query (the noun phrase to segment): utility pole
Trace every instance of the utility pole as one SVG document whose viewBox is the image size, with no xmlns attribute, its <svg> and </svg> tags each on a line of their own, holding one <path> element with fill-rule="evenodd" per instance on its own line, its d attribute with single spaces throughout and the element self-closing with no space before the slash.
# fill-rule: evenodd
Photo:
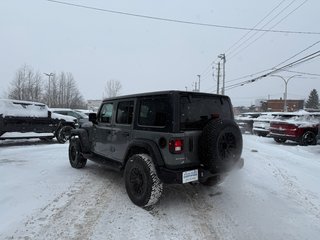
<svg viewBox="0 0 320 240">
<path fill-rule="evenodd" d="M 221 54 L 217 57 L 220 58 L 222 60 L 223 66 L 223 80 L 222 95 L 226 94 L 225 93 L 225 67 L 226 59 L 225 54 Z"/>
<path fill-rule="evenodd" d="M 219 94 L 219 89 L 220 85 L 219 87 L 220 83 L 220 62 L 218 62 L 217 75 L 217 94 Z"/>
<path fill-rule="evenodd" d="M 200 79 L 201 75 L 197 75 L 199 79 L 198 82 L 198 92 L 200 92 Z"/>
<path fill-rule="evenodd" d="M 214 72 L 215 68 L 214 70 L 214 65 L 212 65 L 212 76 L 214 81 L 215 79 L 214 80 L 215 75 Z"/>
<path fill-rule="evenodd" d="M 50 79 L 51 77 L 55 75 L 52 73 L 44 73 L 47 77 L 48 75 L 48 105 L 50 108 L 51 104 L 51 98 L 50 83 L 51 82 Z"/>
<path fill-rule="evenodd" d="M 194 91 L 197 92 L 198 91 L 197 88 L 197 82 L 195 82 L 195 87 Z"/>
<path fill-rule="evenodd" d="M 283 77 L 279 75 L 270 75 L 272 76 L 281 78 L 285 83 L 284 101 L 284 106 L 283 111 L 286 112 L 287 112 L 287 87 L 289 80 L 295 77 L 300 76 L 302 75 L 294 75 L 290 77 L 287 79 L 286 79 Z"/>
</svg>

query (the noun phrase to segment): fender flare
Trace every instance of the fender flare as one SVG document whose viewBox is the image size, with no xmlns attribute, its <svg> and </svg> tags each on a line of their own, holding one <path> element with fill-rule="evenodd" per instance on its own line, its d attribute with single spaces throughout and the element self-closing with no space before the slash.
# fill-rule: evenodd
<svg viewBox="0 0 320 240">
<path fill-rule="evenodd" d="M 70 138 L 77 136 L 79 137 L 80 141 L 81 148 L 84 153 L 86 153 L 90 152 L 90 144 L 88 134 L 86 130 L 84 129 L 79 128 L 71 130 L 71 134 Z"/>
<path fill-rule="evenodd" d="M 129 145 L 126 152 L 124 162 L 124 164 L 125 166 L 126 162 L 131 154 L 132 149 L 137 148 L 137 147 L 140 148 L 146 149 L 151 156 L 156 168 L 160 167 L 165 166 L 165 164 L 161 153 L 157 144 L 153 141 L 146 139 L 134 139 Z"/>
</svg>

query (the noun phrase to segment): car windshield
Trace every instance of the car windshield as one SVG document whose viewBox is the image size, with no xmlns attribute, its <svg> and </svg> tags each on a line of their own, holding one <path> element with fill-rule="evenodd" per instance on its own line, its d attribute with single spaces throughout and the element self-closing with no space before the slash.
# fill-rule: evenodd
<svg viewBox="0 0 320 240">
<path fill-rule="evenodd" d="M 230 109 L 232 109 L 229 102 L 227 98 L 220 96 L 199 95 L 189 94 L 185 94 L 180 96 L 180 130 L 198 130 L 202 129 L 207 122 L 211 119 L 217 117 L 224 119 L 229 119 L 233 117 L 233 115 Z"/>
<path fill-rule="evenodd" d="M 89 116 L 82 112 L 78 112 L 78 111 L 74 113 L 78 114 L 81 118 L 83 118 L 87 119 L 88 117 Z"/>
</svg>

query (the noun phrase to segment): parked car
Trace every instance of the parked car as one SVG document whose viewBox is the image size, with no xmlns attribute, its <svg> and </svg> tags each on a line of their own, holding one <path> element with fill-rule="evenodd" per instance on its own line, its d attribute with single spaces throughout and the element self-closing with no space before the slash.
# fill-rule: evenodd
<svg viewBox="0 0 320 240">
<path fill-rule="evenodd" d="M 243 134 L 248 132 L 252 134 L 253 132 L 253 123 L 255 119 L 261 115 L 261 113 L 255 112 L 249 112 L 247 113 L 243 113 L 235 117 L 235 120 L 238 125 L 240 129 Z"/>
<path fill-rule="evenodd" d="M 271 113 L 260 113 L 262 114 L 258 117 L 254 119 L 253 126 L 253 133 L 256 135 L 264 137 L 266 137 L 269 133 L 271 119 L 272 121 L 276 116 Z"/>
<path fill-rule="evenodd" d="M 61 114 L 64 115 L 73 117 L 77 119 L 80 126 L 85 123 L 89 121 L 88 119 L 88 115 L 87 115 L 84 113 L 80 112 L 67 108 L 51 108 L 50 110 L 55 113 Z"/>
<path fill-rule="evenodd" d="M 283 143 L 289 140 L 297 142 L 301 145 L 317 145 L 317 136 L 319 133 L 320 118 L 320 114 L 310 113 L 309 114 L 297 116 L 291 118 L 287 120 L 279 120 L 271 122 L 270 129 L 270 136 L 274 138 L 275 141 L 279 143 Z"/>
<path fill-rule="evenodd" d="M 272 121 L 287 120 L 296 116 L 301 116 L 307 114 L 307 112 L 303 111 L 300 111 L 296 112 L 265 112 L 261 113 L 261 115 L 253 120 L 253 133 L 259 136 L 263 136 L 264 137 L 268 136 L 268 135 L 270 131 L 270 124 Z"/>
<path fill-rule="evenodd" d="M 83 113 L 88 116 L 89 116 L 90 113 L 96 113 L 96 111 L 83 109 L 74 109 L 74 111 L 78 112 Z"/>
<path fill-rule="evenodd" d="M 162 194 L 163 183 L 172 184 L 184 184 L 190 182 L 198 181 L 203 184 L 211 186 L 219 183 L 229 171 L 237 167 L 243 166 L 243 161 L 241 157 L 242 147 L 242 136 L 239 128 L 235 122 L 230 98 L 226 96 L 194 92 L 166 91 L 123 96 L 103 100 L 98 113 L 89 114 L 90 123 L 84 124 L 78 129 L 73 130 L 69 147 L 69 160 L 72 167 L 77 168 L 84 168 L 88 159 L 106 165 L 124 173 L 126 190 L 132 202 L 139 206 L 148 206 L 156 203 Z"/>
<path fill-rule="evenodd" d="M 78 124 L 75 118 L 54 113 L 51 113 L 46 105 L 42 103 L 7 99 L 0 99 L 0 139 L 34 138 L 39 138 L 43 140 L 47 140 L 56 137 L 59 143 L 65 143 L 69 138 L 71 129 L 74 129 Z"/>
</svg>

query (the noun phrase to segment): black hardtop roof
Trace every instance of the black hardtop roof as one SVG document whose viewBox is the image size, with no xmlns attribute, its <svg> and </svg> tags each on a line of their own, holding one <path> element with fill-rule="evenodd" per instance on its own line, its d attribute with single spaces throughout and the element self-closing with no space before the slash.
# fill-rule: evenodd
<svg viewBox="0 0 320 240">
<path fill-rule="evenodd" d="M 107 98 L 103 99 L 103 102 L 113 100 L 123 99 L 141 97 L 146 97 L 163 95 L 178 94 L 182 93 L 196 95 L 215 96 L 217 96 L 225 98 L 229 98 L 229 97 L 225 95 L 221 95 L 209 93 L 197 92 L 184 91 L 172 90 L 168 90 L 166 91 L 160 91 L 150 92 L 140 93 L 128 95 L 118 96 L 110 98 Z"/>
</svg>

